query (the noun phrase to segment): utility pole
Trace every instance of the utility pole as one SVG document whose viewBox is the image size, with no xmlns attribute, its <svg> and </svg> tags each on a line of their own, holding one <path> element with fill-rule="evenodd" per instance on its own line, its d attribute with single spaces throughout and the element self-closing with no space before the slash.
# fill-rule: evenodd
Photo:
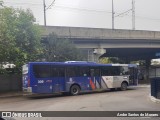
<svg viewBox="0 0 160 120">
<path fill-rule="evenodd" d="M 43 0 L 44 13 L 44 26 L 46 26 L 46 7 L 45 0 Z"/>
<path fill-rule="evenodd" d="M 112 1 L 112 29 L 114 29 L 114 4 L 113 0 Z"/>
<path fill-rule="evenodd" d="M 132 0 L 132 29 L 135 30 L 135 0 Z"/>
<path fill-rule="evenodd" d="M 4 7 L 3 6 L 3 2 L 4 1 L 0 0 L 0 6 Z"/>
</svg>

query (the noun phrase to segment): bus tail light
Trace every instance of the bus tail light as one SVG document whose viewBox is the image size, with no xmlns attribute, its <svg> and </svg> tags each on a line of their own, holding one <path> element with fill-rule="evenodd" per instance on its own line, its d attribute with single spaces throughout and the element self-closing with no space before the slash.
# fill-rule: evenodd
<svg viewBox="0 0 160 120">
<path fill-rule="evenodd" d="M 30 87 L 30 79 L 28 79 L 28 87 Z"/>
</svg>

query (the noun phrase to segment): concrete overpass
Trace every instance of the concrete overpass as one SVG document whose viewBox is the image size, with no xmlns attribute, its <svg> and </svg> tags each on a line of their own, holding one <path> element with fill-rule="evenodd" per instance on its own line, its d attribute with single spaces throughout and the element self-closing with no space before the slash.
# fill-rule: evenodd
<svg viewBox="0 0 160 120">
<path fill-rule="evenodd" d="M 92 28 L 71 27 L 51 26 L 45 26 L 47 27 L 41 26 L 44 30 L 43 32 L 43 36 L 47 36 L 48 34 L 53 32 L 54 33 L 60 38 L 67 38 L 73 41 L 75 45 L 79 48 L 85 49 L 89 50 L 88 53 L 93 53 L 95 49 L 97 53 L 99 58 L 100 55 L 111 57 L 130 58 L 132 60 L 133 60 L 159 58 L 160 48 L 160 32 L 156 31 L 152 31 L 134 30 L 124 30 L 118 29 L 112 30 L 112 29 Z"/>
<path fill-rule="evenodd" d="M 43 36 L 47 36 L 48 34 L 53 32 L 59 36 L 61 38 L 67 38 L 72 39 L 79 48 L 96 48 L 100 46 L 103 48 L 134 48 L 159 48 L 160 46 L 160 32 L 152 31 L 133 30 L 123 30 L 117 29 L 113 30 L 111 29 L 93 28 L 87 28 L 73 27 L 69 27 L 51 26 L 47 26 L 42 28 L 44 29 Z"/>
</svg>

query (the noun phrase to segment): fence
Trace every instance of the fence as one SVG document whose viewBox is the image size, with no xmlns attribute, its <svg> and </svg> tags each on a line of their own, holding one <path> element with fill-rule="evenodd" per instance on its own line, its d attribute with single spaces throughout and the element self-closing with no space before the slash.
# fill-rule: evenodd
<svg viewBox="0 0 160 120">
<path fill-rule="evenodd" d="M 141 71 L 141 75 L 143 76 L 143 79 L 139 79 L 139 83 L 145 84 L 146 83 L 150 83 L 150 80 L 151 78 L 160 77 L 160 67 L 158 66 L 151 66 L 149 69 L 149 75 L 147 78 L 148 73 L 147 75 L 146 67 L 142 66 L 141 66 L 139 70 Z M 148 79 L 149 76 L 150 79 Z"/>
<path fill-rule="evenodd" d="M 154 77 L 156 78 L 151 78 L 151 96 L 153 96 L 159 99 L 160 99 L 160 77 Z"/>
<path fill-rule="evenodd" d="M 16 91 L 21 91 L 22 89 L 22 76 L 20 75 L 0 75 L 0 92 Z"/>
</svg>

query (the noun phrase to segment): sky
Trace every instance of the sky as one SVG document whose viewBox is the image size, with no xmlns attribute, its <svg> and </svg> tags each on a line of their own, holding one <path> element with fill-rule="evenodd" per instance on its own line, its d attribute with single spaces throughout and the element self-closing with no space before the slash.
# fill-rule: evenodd
<svg viewBox="0 0 160 120">
<path fill-rule="evenodd" d="M 112 27 L 112 0 L 55 0 L 54 4 L 48 9 L 46 11 L 47 26 L 64 26 L 81 27 L 100 28 L 104 28 L 111 29 Z M 135 0 L 135 29 L 137 30 L 141 30 L 160 31 L 160 13 L 159 15 L 160 9 L 160 0 Z M 132 13 L 131 11 L 118 17 L 116 16 L 132 8 L 132 0 L 114 0 L 115 21 L 114 23 L 115 29 L 132 29 Z M 31 9 L 36 19 L 36 23 L 41 24 L 39 25 L 44 25 L 43 2 L 43 0 L 3 0 L 4 2 L 4 6 L 11 6 L 15 8 L 19 8 L 26 9 L 28 8 Z M 46 8 L 52 4 L 53 0 L 45 0 L 46 4 Z"/>
</svg>

